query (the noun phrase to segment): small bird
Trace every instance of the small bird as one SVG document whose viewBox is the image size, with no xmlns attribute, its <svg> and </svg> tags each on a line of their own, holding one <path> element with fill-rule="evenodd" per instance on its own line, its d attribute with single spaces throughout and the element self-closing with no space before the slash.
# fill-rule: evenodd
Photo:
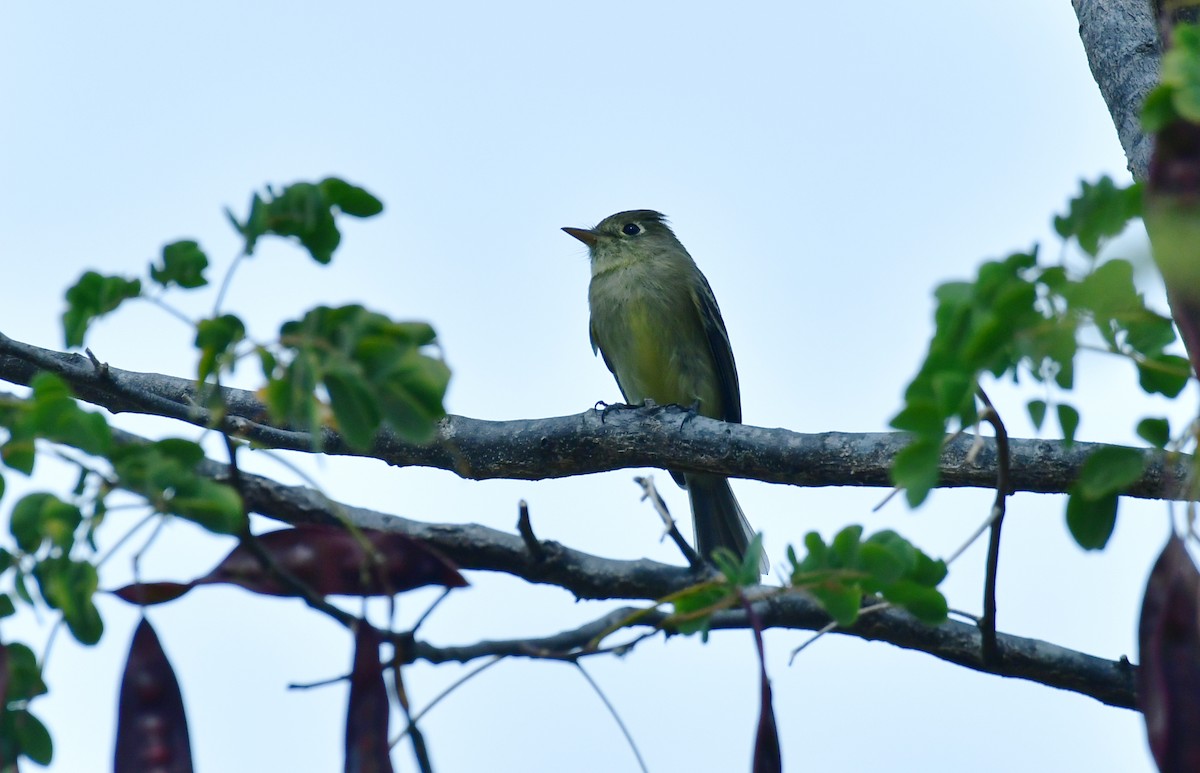
<svg viewBox="0 0 1200 773">
<path fill-rule="evenodd" d="M 589 294 L 591 340 L 594 352 L 600 352 L 628 404 L 641 404 L 648 400 L 660 405 L 672 404 L 695 409 L 700 415 L 728 422 L 741 423 L 741 404 L 738 378 L 726 328 L 709 283 L 658 211 L 632 210 L 610 215 L 592 229 L 566 227 L 561 229 L 588 246 L 591 262 Z M 670 472 L 676 481 L 689 491 L 698 552 L 707 559 L 715 548 L 723 546 L 744 557 L 753 533 L 725 477 L 717 475 Z M 767 572 L 766 555 L 759 555 L 761 572 Z"/>
</svg>

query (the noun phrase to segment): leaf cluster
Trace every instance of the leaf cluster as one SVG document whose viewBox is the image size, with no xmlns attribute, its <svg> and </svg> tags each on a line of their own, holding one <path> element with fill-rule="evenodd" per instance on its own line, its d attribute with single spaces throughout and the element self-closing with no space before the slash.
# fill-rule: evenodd
<svg viewBox="0 0 1200 773">
<path fill-rule="evenodd" d="M 1133 264 L 1122 258 L 1100 259 L 1102 247 L 1141 214 L 1142 186 L 1116 186 L 1107 176 L 1094 184 L 1084 183 L 1065 214 L 1055 218 L 1054 227 L 1065 242 L 1077 244 L 1081 260 L 1064 249 L 1060 261 L 1043 261 L 1037 247 L 982 264 L 973 279 L 945 283 L 936 289 L 935 330 L 926 355 L 905 393 L 903 406 L 890 424 L 913 435 L 912 443 L 896 457 L 892 477 L 914 507 L 922 503 L 938 480 L 937 466 L 947 431 L 956 425 L 963 428 L 978 424 L 977 393 L 985 377 L 1042 383 L 1048 394 L 1059 395 L 1075 388 L 1075 360 L 1084 349 L 1097 348 L 1131 361 L 1143 392 L 1175 398 L 1191 377 L 1187 359 L 1167 351 L 1177 340 L 1171 319 L 1149 308 L 1134 282 Z M 1067 522 L 1079 545 L 1092 549 L 1103 547 L 1112 530 L 1118 492 L 1140 473 L 1146 456 L 1129 448 L 1129 453 L 1107 454 L 1089 464 L 1069 497 Z M 1052 404 L 1064 441 L 1073 442 L 1080 420 L 1078 410 L 1060 398 Z M 1138 423 L 1138 434 L 1160 449 L 1172 436 L 1166 419 L 1148 416 Z M 1041 429 L 1051 405 L 1044 399 L 1032 399 L 1025 406 L 1034 425 Z"/>
<path fill-rule="evenodd" d="M 266 380 L 262 392 L 274 419 L 320 435 L 328 413 L 349 443 L 366 449 L 383 426 L 410 440 L 429 440 L 440 417 L 450 372 L 433 348 L 437 337 L 428 323 L 396 321 L 356 305 L 314 309 L 295 321 L 284 323 L 275 342 L 253 343 L 240 317 L 220 310 L 221 299 L 239 261 L 252 255 L 260 239 L 273 235 L 297 242 L 318 263 L 329 263 L 341 239 L 340 216 L 369 217 L 383 211 L 378 199 L 363 189 L 334 177 L 315 183 L 298 183 L 253 196 L 247 217 L 229 216 L 245 245 L 222 282 L 212 316 L 194 322 L 199 389 L 218 427 L 224 416 L 219 383 L 246 354 L 256 354 Z M 93 645 L 105 629 L 94 601 L 99 582 L 94 534 L 109 513 L 108 496 L 118 488 L 138 494 L 152 512 L 180 516 L 211 532 L 249 538 L 249 526 L 242 499 L 234 489 L 197 473 L 205 454 L 197 442 L 172 438 L 146 444 L 117 444 L 103 415 L 82 409 L 62 379 L 45 372 L 34 377 L 29 398 L 0 401 L 0 461 L 11 470 L 32 475 L 38 455 L 53 447 L 75 450 L 58 454 L 79 468 L 79 481 L 69 498 L 43 492 L 27 494 L 11 505 L 12 550 L 0 548 L 0 577 L 11 577 L 12 593 L 0 593 L 0 618 L 15 613 L 15 600 L 56 611 L 79 642 Z M 390 594 L 433 582 L 453 586 L 465 584 L 454 568 L 422 545 L 399 535 L 335 534 L 317 529 L 267 535 L 264 546 L 239 548 L 209 576 L 187 584 L 142 584 L 125 596 L 136 603 L 169 600 L 171 587 L 231 581 L 257 593 L 303 595 L 313 601 L 329 593 Z M 92 324 L 133 299 L 147 299 L 169 309 L 162 298 L 170 292 L 209 288 L 209 258 L 196 239 L 183 239 L 165 245 L 142 279 L 87 272 L 67 291 L 62 323 L 67 346 L 82 346 Z M 21 755 L 47 763 L 53 754 L 49 735 L 19 699 L 35 696 L 19 668 L 41 674 L 36 663 L 27 664 L 23 644 L 0 642 L 0 657 L 8 658 L 8 704 L 0 714 L 0 750 L 7 761 Z M 0 498 L 6 481 L 0 474 Z"/>
</svg>

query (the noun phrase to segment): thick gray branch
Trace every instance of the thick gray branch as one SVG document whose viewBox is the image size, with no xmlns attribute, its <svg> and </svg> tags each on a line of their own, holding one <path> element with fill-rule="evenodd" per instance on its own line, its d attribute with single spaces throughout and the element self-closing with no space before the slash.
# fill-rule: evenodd
<svg viewBox="0 0 1200 773">
<path fill-rule="evenodd" d="M 1158 82 L 1160 47 L 1149 0 L 1071 0 L 1080 24 L 1080 34 L 1092 72 L 1111 115 L 1128 162 L 1128 168 L 1136 180 L 1145 180 L 1148 174 L 1152 142 L 1141 130 L 1139 114 L 1146 95 Z"/>
<path fill-rule="evenodd" d="M 324 431 L 319 447 L 328 455 L 367 455 L 397 466 L 424 466 L 445 469 L 471 479 L 505 478 L 531 480 L 571 476 L 625 468 L 653 467 L 706 472 L 800 486 L 890 486 L 889 469 L 894 456 L 908 441 L 904 433 L 803 433 L 718 422 L 673 406 L 645 408 L 618 406 L 571 416 L 511 421 L 486 421 L 450 415 L 441 424 L 435 441 L 427 445 L 413 445 L 385 432 L 369 455 L 350 449 L 334 431 Z M 113 411 L 155 414 L 207 427 L 215 419 L 201 406 L 192 381 L 164 375 L 132 372 L 93 364 L 88 358 L 43 349 L 0 336 L 0 379 L 26 385 L 40 369 L 62 375 L 82 399 Z M 1079 442 L 1069 447 L 1058 441 L 1012 439 L 1012 487 L 1014 491 L 1061 493 L 1069 489 L 1086 457 L 1101 445 Z M 264 406 L 248 390 L 224 389 L 228 412 L 218 426 L 231 434 L 276 448 L 311 452 L 315 445 L 309 433 L 267 425 Z M 993 440 L 986 439 L 973 460 L 969 454 L 974 437 L 965 435 L 948 444 L 942 457 L 940 487 L 994 487 L 996 458 Z M 1128 497 L 1177 498 L 1187 477 L 1188 458 L 1179 459 L 1170 471 L 1162 456 L 1146 451 L 1151 461 L 1142 477 L 1124 492 Z"/>
</svg>

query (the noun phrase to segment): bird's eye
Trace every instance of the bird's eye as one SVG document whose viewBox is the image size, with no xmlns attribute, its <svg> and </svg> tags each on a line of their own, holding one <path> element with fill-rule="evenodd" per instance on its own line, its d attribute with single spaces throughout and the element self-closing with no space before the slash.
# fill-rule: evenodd
<svg viewBox="0 0 1200 773">
<path fill-rule="evenodd" d="M 628 236 L 635 236 L 641 233 L 642 229 L 637 223 L 627 223 L 622 228 L 623 233 Z"/>
</svg>

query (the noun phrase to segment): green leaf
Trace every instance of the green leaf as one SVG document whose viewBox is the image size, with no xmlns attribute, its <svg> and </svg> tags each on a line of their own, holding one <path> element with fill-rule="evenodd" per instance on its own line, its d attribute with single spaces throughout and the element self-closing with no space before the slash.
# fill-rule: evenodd
<svg viewBox="0 0 1200 773">
<path fill-rule="evenodd" d="M 230 487 L 199 477 L 186 493 L 178 493 L 166 502 L 171 511 L 187 519 L 214 533 L 236 535 L 243 533 L 247 525 L 247 518 L 242 500 L 239 494 Z"/>
<path fill-rule="evenodd" d="M 1105 547 L 1115 527 L 1119 496 L 1114 492 L 1098 498 L 1090 498 L 1077 491 L 1072 491 L 1067 499 L 1066 520 L 1070 532 L 1078 544 L 1086 550 L 1099 550 Z"/>
<path fill-rule="evenodd" d="M 1137 425 L 1137 434 L 1153 446 L 1161 450 L 1165 448 L 1171 437 L 1169 421 L 1167 418 L 1144 418 Z"/>
<path fill-rule="evenodd" d="M 356 372 L 347 367 L 326 371 L 323 381 L 330 398 L 330 404 L 339 429 L 352 447 L 365 450 L 371 447 L 380 424 L 381 416 L 378 403 L 365 380 Z"/>
<path fill-rule="evenodd" d="M 12 599 L 8 594 L 0 594 L 0 618 L 5 618 L 11 616 L 16 613 L 15 605 Z"/>
<path fill-rule="evenodd" d="M 292 184 L 279 191 L 269 188 L 265 196 L 256 195 L 252 198 L 250 211 L 243 223 L 228 211 L 229 220 L 245 240 L 244 253 L 252 255 L 258 239 L 267 234 L 296 238 L 315 260 L 323 264 L 329 263 L 342 238 L 335 219 L 336 212 L 355 217 L 368 217 L 382 212 L 383 204 L 367 191 L 337 178 L 328 178 L 317 184 L 302 182 Z"/>
<path fill-rule="evenodd" d="M 1080 416 L 1077 410 L 1069 405 L 1060 403 L 1056 406 L 1056 410 L 1059 423 L 1066 445 L 1071 445 L 1074 441 L 1075 435 L 1080 422 Z"/>
<path fill-rule="evenodd" d="M 1145 309 L 1137 318 L 1125 322 L 1126 341 L 1127 345 L 1137 352 L 1147 355 L 1159 355 L 1165 347 L 1173 343 L 1176 339 L 1175 329 L 1171 319 Z"/>
<path fill-rule="evenodd" d="M 948 604 L 945 597 L 940 591 L 909 580 L 900 580 L 886 587 L 882 592 L 886 600 L 903 608 L 928 625 L 936 625 L 946 621 L 948 614 Z"/>
<path fill-rule="evenodd" d="M 677 594 L 672 603 L 676 617 L 688 617 L 692 619 L 672 619 L 677 631 L 686 635 L 700 633 L 706 636 L 711 622 L 711 612 L 719 609 L 732 590 L 732 586 L 722 583 L 704 583 Z"/>
<path fill-rule="evenodd" d="M 1086 498 L 1097 499 L 1122 491 L 1140 479 L 1144 471 L 1147 460 L 1146 454 L 1140 449 L 1112 446 L 1107 446 L 1096 450 L 1085 461 L 1073 489 Z"/>
<path fill-rule="evenodd" d="M 276 420 L 309 429 L 317 440 L 319 406 L 313 393 L 318 382 L 324 382 L 336 418 L 349 434 L 348 439 L 359 447 L 370 444 L 380 421 L 407 440 L 423 443 L 433 438 L 437 423 L 445 414 L 443 400 L 451 372 L 440 359 L 430 356 L 423 348 L 434 341 L 432 328 L 423 323 L 400 323 L 356 305 L 333 308 L 319 307 L 310 311 L 301 319 L 283 324 L 279 341 L 293 355 L 280 372 L 274 371 L 267 389 L 267 402 Z"/>
<path fill-rule="evenodd" d="M 198 370 L 198 380 L 203 381 L 226 366 L 232 367 L 235 360 L 235 346 L 245 338 L 245 325 L 236 315 L 225 314 L 215 318 L 202 320 L 198 323 L 195 344 L 201 353 Z"/>
<path fill-rule="evenodd" d="M 945 561 L 940 559 L 934 559 L 921 551 L 917 551 L 916 564 L 912 571 L 908 573 L 908 578 L 917 583 L 929 587 L 934 587 L 941 583 L 948 575 L 948 567 Z"/>
<path fill-rule="evenodd" d="M 48 689 L 42 678 L 42 674 L 35 655 L 28 646 L 19 642 L 11 642 L 6 645 L 8 653 L 8 688 L 7 697 L 8 701 L 19 700 L 29 700 L 47 693 Z"/>
<path fill-rule="evenodd" d="M 74 545 L 74 533 L 82 521 L 82 515 L 78 508 L 47 493 L 34 493 L 25 496 L 15 504 L 10 519 L 10 529 L 19 547 L 26 552 L 34 552 L 41 546 L 43 539 L 49 539 L 53 545 L 67 551 Z"/>
<path fill-rule="evenodd" d="M 859 558 L 860 565 L 869 575 L 869 587 L 878 588 L 896 581 L 903 575 L 908 568 L 901 555 L 883 545 L 868 542 L 861 546 Z"/>
<path fill-rule="evenodd" d="M 946 419 L 945 415 L 935 402 L 909 399 L 905 407 L 890 421 L 891 426 L 898 430 L 912 432 L 919 435 L 940 435 L 945 433 Z"/>
<path fill-rule="evenodd" d="M 325 197 L 319 187 L 310 183 L 296 183 L 286 187 L 279 195 L 266 200 L 267 233 L 297 238 L 317 262 L 324 264 L 329 263 L 341 237 L 336 225 L 330 202 Z"/>
<path fill-rule="evenodd" d="M 831 617 L 841 626 L 850 626 L 856 622 L 861 604 L 861 596 L 857 584 L 849 586 L 834 585 L 809 588 L 809 590 Z"/>
<path fill-rule="evenodd" d="M 26 584 L 26 573 L 18 566 L 14 579 L 14 590 L 18 598 L 30 606 L 34 606 L 35 602 Z"/>
<path fill-rule="evenodd" d="M 761 574 L 759 568 L 759 558 L 763 555 L 761 534 L 756 534 L 747 547 L 744 555 L 739 556 L 735 552 L 724 546 L 718 547 L 710 556 L 717 568 L 724 576 L 729 584 L 738 587 L 750 587 L 760 584 Z"/>
<path fill-rule="evenodd" d="M 1122 259 L 1113 259 L 1103 263 L 1072 288 L 1067 298 L 1073 306 L 1091 311 L 1098 318 L 1103 319 L 1125 314 L 1135 314 L 1145 308 L 1134 283 L 1132 263 Z"/>
<path fill-rule="evenodd" d="M 414 443 L 428 442 L 434 437 L 438 421 L 446 416 L 443 401 L 452 373 L 442 360 L 425 355 L 420 349 L 411 348 L 399 356 L 385 368 L 380 368 L 372 380 L 384 420 L 390 428 L 403 438 Z"/>
<path fill-rule="evenodd" d="M 911 572 L 917 567 L 917 559 L 922 553 L 899 534 L 891 530 L 883 530 L 870 536 L 863 544 L 860 551 L 860 567 L 867 571 L 877 583 L 885 584 Z M 874 551 L 881 550 L 886 551 L 888 558 L 884 559 Z M 895 571 L 896 577 L 889 577 Z"/>
<path fill-rule="evenodd" d="M 1142 188 L 1138 183 L 1127 187 L 1118 187 L 1108 176 L 1104 176 L 1094 184 L 1082 181 L 1080 194 L 1070 201 L 1067 215 L 1055 217 L 1054 225 L 1057 232 L 1064 239 L 1075 238 L 1086 253 L 1094 257 L 1098 254 L 1102 242 L 1121 233 L 1130 220 L 1141 216 Z"/>
<path fill-rule="evenodd" d="M 66 444 L 92 455 L 106 455 L 112 447 L 112 434 L 105 418 L 100 414 L 83 410 L 74 399 L 67 384 L 59 376 L 42 372 L 32 380 L 32 409 L 28 416 L 27 430 L 54 442 Z"/>
<path fill-rule="evenodd" d="M 200 476 L 195 469 L 204 457 L 203 450 L 195 442 L 179 439 L 165 439 L 155 443 L 122 447 L 115 450 L 111 458 L 121 485 L 146 497 L 158 512 L 174 513 L 216 533 L 239 534 L 245 529 L 246 517 L 240 496 L 230 487 Z"/>
<path fill-rule="evenodd" d="M 64 556 L 47 558 L 39 562 L 34 570 L 41 594 L 48 605 L 61 611 L 63 618 L 72 634 L 81 644 L 91 645 L 97 643 L 103 632 L 103 624 L 92 598 L 98 586 L 98 577 L 95 566 L 85 561 L 74 561 Z"/>
<path fill-rule="evenodd" d="M 87 271 L 66 293 L 67 308 L 63 315 L 63 322 L 66 347 L 82 346 L 88 328 L 93 320 L 116 309 L 123 301 L 139 296 L 141 292 L 140 280 L 131 280 L 115 276 L 105 276 L 93 271 Z"/>
<path fill-rule="evenodd" d="M 1141 113 L 1141 120 L 1144 131 L 1148 134 L 1156 134 L 1180 117 L 1173 104 L 1174 89 L 1170 86 L 1161 83 L 1149 93 L 1144 101 Z"/>
<path fill-rule="evenodd" d="M 1145 358 L 1145 362 L 1138 362 L 1137 367 L 1140 387 L 1148 394 L 1158 393 L 1170 398 L 1176 397 L 1186 385 L 1190 377 L 1190 365 L 1186 358 L 1169 354 L 1160 354 Z"/>
<path fill-rule="evenodd" d="M 940 440 L 917 440 L 900 450 L 895 456 L 891 472 L 892 479 L 896 486 L 904 488 L 910 507 L 918 507 L 928 495 L 929 491 L 937 484 L 940 474 L 941 444 Z"/>
<path fill-rule="evenodd" d="M 32 437 L 26 438 L 13 437 L 0 448 L 0 459 L 10 468 L 28 475 L 32 474 L 35 462 L 36 454 L 35 442 Z"/>
<path fill-rule="evenodd" d="M 264 347 L 258 346 L 255 350 L 259 358 L 260 365 L 264 378 L 269 380 L 273 378 L 278 364 L 277 360 L 273 353 Z"/>
<path fill-rule="evenodd" d="M 151 265 L 150 270 L 151 278 L 165 289 L 173 283 L 187 289 L 198 288 L 207 285 L 207 279 L 202 275 L 208 264 L 208 259 L 195 240 L 181 240 L 164 246 L 162 252 L 162 262 L 160 266 Z"/>
<path fill-rule="evenodd" d="M 41 545 L 43 537 L 42 523 L 44 510 L 48 502 L 56 501 L 56 497 L 52 494 L 40 492 L 26 495 L 15 504 L 10 515 L 9 529 L 20 549 L 28 553 L 35 552 Z"/>
<path fill-rule="evenodd" d="M 1047 405 L 1044 400 L 1030 400 L 1027 404 L 1027 409 L 1032 423 L 1037 430 L 1041 429 L 1046 415 Z"/>
<path fill-rule="evenodd" d="M 352 216 L 362 218 L 370 217 L 382 213 L 383 205 L 381 201 L 361 187 L 355 186 L 337 178 L 330 177 L 322 181 L 319 185 L 328 200 L 346 214 Z"/>
<path fill-rule="evenodd" d="M 830 545 L 832 561 L 832 567 L 858 567 L 858 551 L 863 528 L 860 524 L 845 527 L 836 534 Z"/>
<path fill-rule="evenodd" d="M 53 746 L 51 737 L 45 725 L 26 709 L 16 709 L 5 715 L 5 725 L 11 724 L 11 735 L 20 753 L 39 765 L 47 766 L 51 763 L 53 755 Z"/>
<path fill-rule="evenodd" d="M 1178 25 L 1174 31 L 1174 46 L 1163 54 L 1160 75 L 1161 88 L 1168 88 L 1171 104 L 1180 119 L 1192 122 L 1200 122 L 1200 53 L 1197 49 L 1195 28 L 1191 25 Z"/>
</svg>

